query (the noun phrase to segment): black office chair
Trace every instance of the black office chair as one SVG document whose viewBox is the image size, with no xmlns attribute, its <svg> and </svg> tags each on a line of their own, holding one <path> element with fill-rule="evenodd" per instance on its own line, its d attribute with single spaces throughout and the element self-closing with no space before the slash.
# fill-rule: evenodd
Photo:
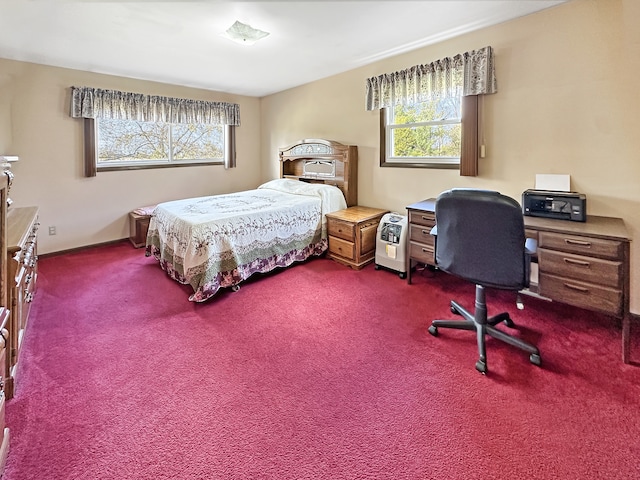
<svg viewBox="0 0 640 480">
<path fill-rule="evenodd" d="M 435 258 L 437 267 L 446 272 L 476 284 L 475 313 L 470 313 L 456 302 L 451 300 L 451 311 L 462 316 L 465 320 L 434 320 L 428 330 L 434 336 L 438 336 L 438 328 L 450 328 L 476 331 L 479 357 L 475 368 L 485 375 L 487 370 L 485 334 L 531 353 L 530 362 L 538 366 L 542 363 L 539 350 L 534 346 L 494 327 L 503 321 L 509 327 L 515 326 L 507 311 L 487 319 L 486 287 L 518 292 L 529 286 L 530 258 L 534 245 L 526 241 L 521 207 L 514 199 L 493 191 L 470 189 L 452 189 L 442 193 L 437 197 L 435 206 L 436 224 L 433 232 L 436 236 Z"/>
</svg>

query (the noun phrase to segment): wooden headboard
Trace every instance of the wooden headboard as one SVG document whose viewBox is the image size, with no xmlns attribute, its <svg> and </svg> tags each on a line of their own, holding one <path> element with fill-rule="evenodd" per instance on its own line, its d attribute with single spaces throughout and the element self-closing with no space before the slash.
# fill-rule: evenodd
<svg viewBox="0 0 640 480">
<path fill-rule="evenodd" d="M 319 139 L 303 139 L 290 146 L 279 149 L 280 171 L 280 178 L 291 178 L 312 183 L 322 183 L 338 187 L 343 193 L 348 206 L 357 206 L 357 146 L 345 145 L 335 141 Z"/>
</svg>

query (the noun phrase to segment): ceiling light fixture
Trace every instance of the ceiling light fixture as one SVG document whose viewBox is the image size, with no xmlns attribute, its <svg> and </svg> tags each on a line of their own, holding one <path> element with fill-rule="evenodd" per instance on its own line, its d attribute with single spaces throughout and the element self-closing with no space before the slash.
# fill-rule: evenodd
<svg viewBox="0 0 640 480">
<path fill-rule="evenodd" d="M 249 25 L 236 21 L 231 27 L 221 34 L 223 36 L 237 43 L 245 45 L 253 45 L 259 40 L 269 35 L 270 33 L 253 28 Z"/>
</svg>

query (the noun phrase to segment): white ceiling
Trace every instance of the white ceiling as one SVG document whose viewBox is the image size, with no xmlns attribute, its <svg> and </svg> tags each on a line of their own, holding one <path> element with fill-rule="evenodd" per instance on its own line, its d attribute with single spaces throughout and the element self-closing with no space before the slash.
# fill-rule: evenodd
<svg viewBox="0 0 640 480">
<path fill-rule="evenodd" d="M 10 59 L 260 97 L 342 72 L 394 55 L 564 3 L 569 0 L 531 0 L 323 1 L 237 1 L 215 0 L 203 1 L 93 0 L 0 0 L 0 57 Z M 219 35 L 237 20 L 271 34 L 251 47 L 239 45 Z"/>
</svg>

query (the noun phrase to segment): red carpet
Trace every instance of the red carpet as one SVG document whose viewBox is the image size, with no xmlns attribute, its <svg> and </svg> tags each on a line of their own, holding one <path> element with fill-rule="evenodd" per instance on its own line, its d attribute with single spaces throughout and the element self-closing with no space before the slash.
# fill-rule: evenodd
<svg viewBox="0 0 640 480">
<path fill-rule="evenodd" d="M 368 267 L 358 272 L 322 258 L 249 281 L 237 292 L 224 291 L 205 304 L 188 303 L 189 289 L 170 280 L 154 260 L 125 243 L 41 259 L 39 283 L 21 357 L 16 396 L 7 403 L 6 416 L 11 432 L 11 447 L 3 480 L 122 479 L 640 479 L 640 367 L 621 364 L 620 329 L 607 317 L 526 297 L 525 311 L 516 311 L 513 295 L 488 291 L 489 314 L 509 309 L 523 337 L 537 344 L 543 357 L 542 369 L 529 363 L 527 354 L 489 338 L 487 377 L 473 368 L 478 355 L 472 332 L 441 330 L 438 339 L 426 333 L 431 318 L 451 318 L 447 304 L 452 297 L 471 308 L 474 287 L 437 271 L 415 275 L 413 286 L 392 273 Z M 640 357 L 637 327 L 632 358 Z"/>
</svg>

